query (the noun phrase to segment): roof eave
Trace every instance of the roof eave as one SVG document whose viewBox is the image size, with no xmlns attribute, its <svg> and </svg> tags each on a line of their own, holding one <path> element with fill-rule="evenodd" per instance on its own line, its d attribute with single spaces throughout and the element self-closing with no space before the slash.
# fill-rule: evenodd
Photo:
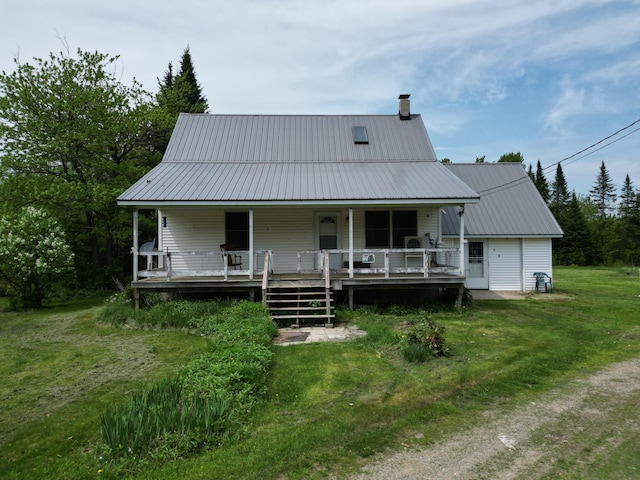
<svg viewBox="0 0 640 480">
<path fill-rule="evenodd" d="M 346 199 L 324 200 L 282 200 L 236 201 L 184 200 L 180 201 L 176 200 L 118 200 L 117 205 L 122 206 L 161 208 L 171 206 L 188 206 L 245 207 L 258 206 L 262 207 L 299 206 L 380 206 L 402 206 L 423 205 L 456 206 L 464 204 L 473 204 L 479 202 L 479 197 L 470 197 L 468 198 L 426 199 Z"/>
</svg>

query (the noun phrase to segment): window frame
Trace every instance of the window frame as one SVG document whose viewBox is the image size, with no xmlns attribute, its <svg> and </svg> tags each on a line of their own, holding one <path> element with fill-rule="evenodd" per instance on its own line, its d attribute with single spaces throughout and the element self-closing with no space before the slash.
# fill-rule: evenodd
<svg viewBox="0 0 640 480">
<path fill-rule="evenodd" d="M 365 248 L 405 248 L 404 242 L 404 238 L 408 236 L 418 236 L 418 214 L 417 210 L 365 210 Z M 385 236 L 387 239 L 383 242 L 379 241 L 381 236 Z M 381 220 L 386 216 L 386 222 Z M 377 225 L 371 225 L 374 220 Z"/>
</svg>

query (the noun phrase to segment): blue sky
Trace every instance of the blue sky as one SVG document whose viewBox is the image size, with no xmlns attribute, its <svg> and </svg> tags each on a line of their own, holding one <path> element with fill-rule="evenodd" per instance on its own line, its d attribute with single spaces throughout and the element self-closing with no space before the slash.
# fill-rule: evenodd
<svg viewBox="0 0 640 480">
<path fill-rule="evenodd" d="M 457 162 L 472 162 L 480 155 L 493 162 L 506 152 L 522 152 L 527 164 L 540 161 L 550 182 L 555 176 L 554 164 L 640 119 L 640 0 L 537 0 L 489 1 L 467 0 L 182 0 L 88 2 L 84 0 L 4 0 L 0 20 L 0 71 L 13 72 L 15 56 L 23 63 L 66 48 L 120 55 L 117 76 L 126 84 L 134 77 L 153 93 L 170 60 L 176 68 L 185 46 L 190 45 L 197 76 L 213 113 L 346 114 L 397 112 L 397 94 L 411 93 L 411 113 L 421 113 L 438 156 Z M 586 195 L 595 181 L 602 160 L 619 188 L 627 173 L 636 187 L 640 187 L 640 131 L 611 138 L 618 141 L 585 157 L 562 165 L 570 188 Z M 627 134 L 640 127 L 638 123 L 622 133 Z"/>
</svg>

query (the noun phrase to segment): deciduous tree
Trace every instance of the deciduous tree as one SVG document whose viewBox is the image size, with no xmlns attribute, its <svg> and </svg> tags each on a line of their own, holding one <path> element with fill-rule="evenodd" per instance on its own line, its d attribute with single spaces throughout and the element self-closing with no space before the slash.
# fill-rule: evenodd
<svg viewBox="0 0 640 480">
<path fill-rule="evenodd" d="M 523 156 L 520 152 L 512 152 L 504 154 L 498 159 L 499 164 L 500 163 L 506 162 L 519 163 L 524 163 L 525 160 Z"/>
<path fill-rule="evenodd" d="M 119 253 L 129 256 L 130 236 L 130 221 L 128 213 L 116 208 L 116 197 L 159 161 L 162 154 L 153 147 L 152 141 L 155 125 L 163 122 L 166 115 L 154 105 L 152 97 L 134 80 L 132 86 L 126 86 L 117 79 L 117 56 L 79 51 L 74 58 L 68 52 L 52 53 L 46 59 L 35 58 L 32 63 L 16 63 L 16 71 L 0 74 L 0 174 L 3 180 L 0 186 L 0 202 L 5 210 L 26 205 L 44 206 L 61 221 L 72 242 L 82 280 L 98 279 Z"/>
<path fill-rule="evenodd" d="M 70 277 L 73 270 L 74 255 L 70 246 L 66 241 L 65 234 L 57 221 L 44 210 L 30 206 L 22 209 L 16 214 L 0 217 L 0 274 L 10 287 L 9 293 L 13 295 L 14 306 L 25 308 L 38 308 L 42 306 L 42 302 L 54 284 Z"/>
</svg>

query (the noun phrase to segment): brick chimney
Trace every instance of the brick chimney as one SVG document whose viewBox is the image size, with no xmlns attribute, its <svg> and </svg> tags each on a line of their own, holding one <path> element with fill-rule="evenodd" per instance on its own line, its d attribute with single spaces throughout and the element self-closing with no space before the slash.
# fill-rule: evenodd
<svg viewBox="0 0 640 480">
<path fill-rule="evenodd" d="M 399 100 L 399 112 L 398 112 L 400 120 L 410 120 L 411 116 L 410 115 L 410 99 L 409 101 L 410 94 L 402 94 L 398 96 Z"/>
</svg>

